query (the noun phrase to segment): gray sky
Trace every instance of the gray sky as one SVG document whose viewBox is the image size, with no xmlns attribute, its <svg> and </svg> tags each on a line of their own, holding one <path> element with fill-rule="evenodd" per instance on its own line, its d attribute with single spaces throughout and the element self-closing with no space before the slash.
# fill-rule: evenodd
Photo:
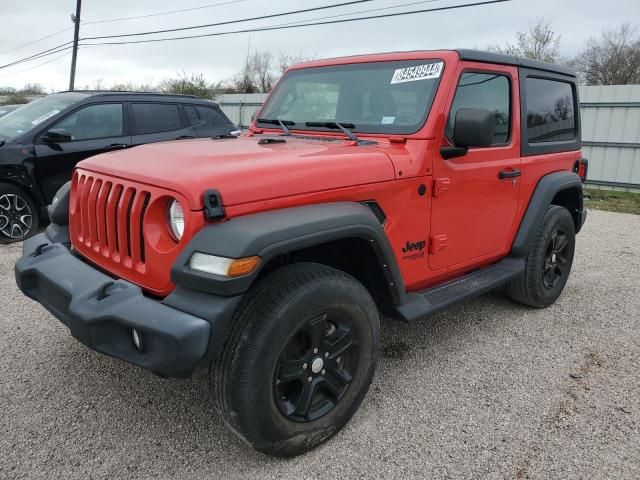
<svg viewBox="0 0 640 480">
<path fill-rule="evenodd" d="M 360 22 L 251 33 L 251 49 L 294 54 L 314 55 L 319 58 L 386 51 L 466 47 L 477 48 L 514 41 L 517 30 L 525 30 L 541 16 L 550 21 L 556 31 L 562 34 L 561 50 L 563 55 L 570 56 L 581 50 L 588 35 L 597 35 L 604 29 L 627 21 L 640 23 L 640 0 L 513 0 L 508 3 Z M 235 35 L 149 44 L 86 48 L 79 50 L 76 88 L 93 87 L 99 78 L 105 86 L 127 81 L 156 83 L 181 71 L 202 73 L 212 81 L 231 78 L 245 60 L 250 34 Z M 241 0 L 236 3 L 150 18 L 94 24 L 88 22 L 203 6 L 232 0 L 184 0 L 180 2 L 163 0 L 83 0 L 81 37 L 116 34 L 179 27 L 237 19 L 339 3 L 346 0 L 324 0 L 289 2 L 281 0 Z M 75 10 L 75 0 L 0 0 L 0 64 L 5 64 L 66 42 L 74 38 L 69 15 Z M 67 89 L 71 55 L 62 53 L 0 70 L 0 86 L 20 87 L 27 82 L 37 82 L 52 90 Z M 411 3 L 420 0 L 374 0 L 367 3 L 297 15 L 205 29 L 182 32 L 187 35 L 279 24 Z M 474 2 L 479 0 L 432 0 L 410 6 L 370 14 L 421 9 Z M 70 29 L 48 39 L 9 53 L 4 52 L 64 28 Z"/>
</svg>

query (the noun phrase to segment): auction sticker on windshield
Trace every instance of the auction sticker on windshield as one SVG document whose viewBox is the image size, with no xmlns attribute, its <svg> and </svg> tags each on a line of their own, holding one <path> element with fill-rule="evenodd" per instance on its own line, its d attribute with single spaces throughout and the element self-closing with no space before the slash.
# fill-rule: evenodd
<svg viewBox="0 0 640 480">
<path fill-rule="evenodd" d="M 42 115 L 36 119 L 31 122 L 33 125 L 37 125 L 52 117 L 60 112 L 60 110 L 55 109 L 51 111 Z"/>
<path fill-rule="evenodd" d="M 414 66 L 399 69 L 395 69 L 392 79 L 390 83 L 393 84 L 416 81 L 430 79 L 439 78 L 442 72 L 444 62 L 438 62 Z"/>
</svg>

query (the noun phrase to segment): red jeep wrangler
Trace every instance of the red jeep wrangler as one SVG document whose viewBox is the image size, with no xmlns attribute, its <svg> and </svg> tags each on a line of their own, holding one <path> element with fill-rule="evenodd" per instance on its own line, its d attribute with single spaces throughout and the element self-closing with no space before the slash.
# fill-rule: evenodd
<svg viewBox="0 0 640 480">
<path fill-rule="evenodd" d="M 559 297 L 571 269 L 576 235 L 585 221 L 581 180 L 587 169 L 582 158 L 576 76 L 563 67 L 490 53 L 462 50 L 395 53 L 322 60 L 294 66 L 285 74 L 244 136 L 169 142 L 99 155 L 80 163 L 71 182 L 60 190 L 49 209 L 51 223 L 46 232 L 27 240 L 15 268 L 18 287 L 62 321 L 76 338 L 89 347 L 165 376 L 186 377 L 200 364 L 209 364 L 211 385 L 222 417 L 238 435 L 262 452 L 284 457 L 310 450 L 337 432 L 359 408 L 374 374 L 378 351 L 380 314 L 407 322 L 422 320 L 455 303 L 505 284 L 513 300 L 535 307 L 547 307 Z"/>
</svg>

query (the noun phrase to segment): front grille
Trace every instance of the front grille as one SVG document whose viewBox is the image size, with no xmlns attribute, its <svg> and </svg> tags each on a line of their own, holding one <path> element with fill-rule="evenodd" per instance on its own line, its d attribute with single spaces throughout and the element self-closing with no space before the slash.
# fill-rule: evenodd
<svg viewBox="0 0 640 480">
<path fill-rule="evenodd" d="M 99 178 L 87 173 L 80 173 L 77 178 L 76 194 L 78 198 L 73 231 L 75 243 L 80 243 L 84 249 L 88 249 L 128 268 L 141 268 L 145 262 L 145 244 L 143 224 L 144 218 L 151 196 L 149 192 L 125 185 L 116 180 Z"/>
</svg>

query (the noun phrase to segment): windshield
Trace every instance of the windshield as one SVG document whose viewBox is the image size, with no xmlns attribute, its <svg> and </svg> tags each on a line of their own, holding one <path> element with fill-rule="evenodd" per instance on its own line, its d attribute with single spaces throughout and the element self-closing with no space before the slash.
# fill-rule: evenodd
<svg viewBox="0 0 640 480">
<path fill-rule="evenodd" d="M 80 101 L 88 96 L 88 94 L 73 92 L 54 94 L 41 98 L 23 106 L 5 115 L 0 118 L 0 139 L 8 140 L 12 140 L 29 131 L 35 128 L 41 123 L 62 111 L 66 108 Z"/>
<path fill-rule="evenodd" d="M 336 122 L 350 126 L 353 131 L 365 133 L 398 134 L 411 134 L 420 129 L 426 120 L 444 65 L 440 60 L 419 60 L 352 64 L 346 65 L 308 68 L 289 72 L 280 82 L 260 113 L 258 124 L 267 127 L 278 122 L 260 122 L 260 120 L 283 120 L 292 129 L 306 129 L 319 127 L 306 123 Z"/>
</svg>

